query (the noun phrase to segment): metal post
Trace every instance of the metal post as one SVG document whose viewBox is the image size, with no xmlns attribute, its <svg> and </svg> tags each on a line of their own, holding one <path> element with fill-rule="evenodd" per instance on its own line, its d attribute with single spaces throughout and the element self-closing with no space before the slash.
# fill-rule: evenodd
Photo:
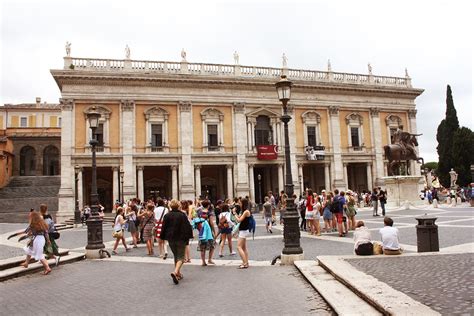
<svg viewBox="0 0 474 316">
<path fill-rule="evenodd" d="M 86 250 L 91 250 L 93 251 L 105 248 L 105 246 L 103 243 L 103 235 L 102 226 L 103 220 L 99 217 L 98 212 L 98 206 L 97 179 L 96 154 L 96 147 L 98 143 L 95 132 L 95 127 L 92 130 L 92 140 L 91 138 L 90 143 L 92 150 L 92 171 L 91 194 L 90 202 L 91 204 L 91 215 L 86 222 L 87 226 L 87 238 L 88 242 L 87 243 Z M 95 255 L 91 255 L 92 258 Z"/>
<path fill-rule="evenodd" d="M 79 179 L 78 175 L 79 173 L 77 168 L 76 167 L 75 174 L 75 204 L 74 219 L 74 223 L 76 224 L 80 224 L 81 222 L 81 213 L 79 209 L 78 189 L 78 185 Z"/>
<path fill-rule="evenodd" d="M 304 253 L 300 243 L 299 216 L 296 209 L 293 196 L 294 188 L 292 177 L 289 140 L 288 122 L 291 120 L 291 116 L 287 112 L 287 105 L 285 101 L 283 103 L 284 110 L 284 114 L 281 118 L 281 120 L 284 124 L 285 150 L 286 180 L 285 188 L 287 196 L 286 201 L 286 209 L 283 217 L 284 221 L 284 248 L 282 252 L 285 255 L 298 255 Z"/>
</svg>

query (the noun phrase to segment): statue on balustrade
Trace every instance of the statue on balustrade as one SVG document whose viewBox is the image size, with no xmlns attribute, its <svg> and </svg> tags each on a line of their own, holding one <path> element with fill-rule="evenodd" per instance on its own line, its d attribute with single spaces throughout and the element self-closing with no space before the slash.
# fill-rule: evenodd
<svg viewBox="0 0 474 316">
<path fill-rule="evenodd" d="M 67 41 L 65 46 L 66 52 L 66 56 L 69 57 L 70 57 L 71 49 L 71 43 Z"/>
<path fill-rule="evenodd" d="M 186 58 L 186 50 L 185 52 L 184 47 L 181 52 L 182 62 L 186 62 L 187 61 Z"/>
<path fill-rule="evenodd" d="M 126 45 L 125 51 L 125 55 L 126 59 L 130 59 L 130 49 L 128 45 Z"/>
<path fill-rule="evenodd" d="M 234 61 L 235 65 L 239 65 L 239 53 L 238 55 L 237 51 L 235 51 L 233 57 L 234 55 Z"/>
<path fill-rule="evenodd" d="M 282 58 L 282 62 L 283 68 L 287 68 L 288 65 L 287 64 L 288 60 L 286 55 L 287 54 L 283 53 Z"/>
<path fill-rule="evenodd" d="M 371 75 L 372 75 L 372 67 L 370 63 L 368 63 L 368 74 Z"/>
<path fill-rule="evenodd" d="M 409 170 L 408 166 L 410 160 L 420 161 L 424 164 L 423 158 L 417 156 L 416 146 L 418 146 L 418 143 L 416 137 L 423 134 L 413 134 L 403 131 L 401 125 L 393 135 L 393 144 L 388 145 L 384 146 L 384 150 L 385 156 L 388 161 L 388 176 L 398 175 L 397 170 L 401 162 L 406 162 L 407 169 L 406 174 L 409 174 Z"/>
</svg>

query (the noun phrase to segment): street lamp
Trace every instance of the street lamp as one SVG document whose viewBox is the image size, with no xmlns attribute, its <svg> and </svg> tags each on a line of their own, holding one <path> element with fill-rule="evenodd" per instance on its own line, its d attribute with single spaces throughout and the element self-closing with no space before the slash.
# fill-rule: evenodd
<svg viewBox="0 0 474 316">
<path fill-rule="evenodd" d="M 258 187 L 259 201 L 259 205 L 258 209 L 260 212 L 262 205 L 262 197 L 261 192 L 262 194 L 261 182 L 261 178 L 262 178 L 261 174 L 259 174 L 257 175 L 258 183 Z"/>
<path fill-rule="evenodd" d="M 91 258 L 100 258 L 99 250 L 105 248 L 103 242 L 102 219 L 98 214 L 98 207 L 97 178 L 96 155 L 96 147 L 98 144 L 96 137 L 96 130 L 99 123 L 100 113 L 96 111 L 95 105 L 89 113 L 87 113 L 87 117 L 92 134 L 92 137 L 89 143 L 91 145 L 92 153 L 92 171 L 91 194 L 90 202 L 91 204 L 91 215 L 86 222 L 87 226 L 87 236 L 86 257 Z"/>
<path fill-rule="evenodd" d="M 124 175 L 124 171 L 122 170 L 120 170 L 120 183 L 119 192 L 121 205 L 122 207 L 124 203 L 123 192 Z"/>
<path fill-rule="evenodd" d="M 281 264 L 293 264 L 294 260 L 303 260 L 303 250 L 300 244 L 299 215 L 296 209 L 293 196 L 294 192 L 294 187 L 292 177 L 289 141 L 288 123 L 291 119 L 291 117 L 288 113 L 287 105 L 291 95 L 292 82 L 288 80 L 286 76 L 282 74 L 280 81 L 275 84 L 279 100 L 282 102 L 284 115 L 283 113 L 281 120 L 284 124 L 285 150 L 286 181 L 285 186 L 286 196 L 286 209 L 283 216 L 284 224 L 284 246 L 281 257 Z"/>
<path fill-rule="evenodd" d="M 81 223 L 81 213 L 79 207 L 78 187 L 79 178 L 79 174 L 81 170 L 81 167 L 77 165 L 75 167 L 75 203 L 74 218 L 74 222 L 76 225 Z"/>
</svg>

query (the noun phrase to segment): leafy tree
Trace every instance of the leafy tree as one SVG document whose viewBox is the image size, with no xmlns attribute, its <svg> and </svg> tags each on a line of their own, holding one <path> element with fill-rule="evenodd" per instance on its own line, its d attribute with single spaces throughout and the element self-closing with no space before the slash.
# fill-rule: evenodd
<svg viewBox="0 0 474 316">
<path fill-rule="evenodd" d="M 464 187 L 471 183 L 471 178 L 470 165 L 474 163 L 474 132 L 467 127 L 463 127 L 454 132 L 453 143 L 453 156 L 454 162 L 453 169 L 458 173 L 458 177 L 457 184 Z"/>
<path fill-rule="evenodd" d="M 453 140 L 454 134 L 459 128 L 459 123 L 453 101 L 451 88 L 448 84 L 447 88 L 446 107 L 446 112 L 445 119 L 442 120 L 438 127 L 436 136 L 438 143 L 437 150 L 439 158 L 438 170 L 438 174 L 441 184 L 446 187 L 449 187 L 450 181 L 449 172 L 451 168 L 454 168 L 453 145 Z"/>
<path fill-rule="evenodd" d="M 425 163 L 423 167 L 426 168 L 427 168 L 436 174 L 437 174 L 438 164 L 438 162 L 428 162 L 426 163 Z"/>
</svg>

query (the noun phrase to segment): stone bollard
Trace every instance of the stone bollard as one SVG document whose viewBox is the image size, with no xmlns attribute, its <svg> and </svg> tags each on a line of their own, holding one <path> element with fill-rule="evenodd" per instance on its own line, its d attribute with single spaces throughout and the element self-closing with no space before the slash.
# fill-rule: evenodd
<svg viewBox="0 0 474 316">
<path fill-rule="evenodd" d="M 462 201 L 461 197 L 457 197 L 457 199 L 456 200 L 458 205 L 459 205 L 463 202 Z"/>
<path fill-rule="evenodd" d="M 437 199 L 433 199 L 433 208 L 438 208 L 438 200 Z"/>
<path fill-rule="evenodd" d="M 418 225 L 416 225 L 417 238 L 417 242 L 418 252 L 430 252 L 439 251 L 439 246 L 438 227 L 435 223 L 437 217 L 426 215 L 414 218 L 418 221 Z"/>
<path fill-rule="evenodd" d="M 424 201 L 424 205 L 430 205 L 428 198 L 425 197 Z"/>
<path fill-rule="evenodd" d="M 451 203 L 451 197 L 448 196 L 446 200 L 446 202 L 449 206 Z"/>
<path fill-rule="evenodd" d="M 453 198 L 451 200 L 451 206 L 454 206 L 452 207 L 456 206 L 456 200 L 457 199 Z"/>
</svg>

